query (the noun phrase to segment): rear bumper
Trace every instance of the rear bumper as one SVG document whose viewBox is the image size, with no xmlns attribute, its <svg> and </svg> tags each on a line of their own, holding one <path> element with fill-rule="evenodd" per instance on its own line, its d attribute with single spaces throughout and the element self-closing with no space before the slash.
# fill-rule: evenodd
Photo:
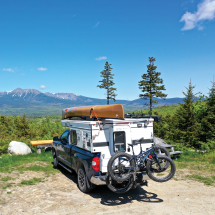
<svg viewBox="0 0 215 215">
<path fill-rule="evenodd" d="M 106 185 L 106 176 L 92 176 L 90 180 L 90 182 L 96 185 Z"/>
<path fill-rule="evenodd" d="M 90 182 L 96 185 L 106 185 L 106 177 L 108 176 L 92 176 L 90 180 Z M 149 180 L 150 179 L 146 173 L 142 173 L 142 181 Z"/>
</svg>

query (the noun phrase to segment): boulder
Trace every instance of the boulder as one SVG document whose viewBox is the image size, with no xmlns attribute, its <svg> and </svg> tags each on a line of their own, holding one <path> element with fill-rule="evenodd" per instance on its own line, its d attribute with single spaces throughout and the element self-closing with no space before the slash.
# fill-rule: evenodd
<svg viewBox="0 0 215 215">
<path fill-rule="evenodd" d="M 167 144 L 163 139 L 156 137 L 154 137 L 154 143 L 157 144 Z"/>
<path fill-rule="evenodd" d="M 8 148 L 8 152 L 11 154 L 19 155 L 23 155 L 31 153 L 31 150 L 25 143 L 21 142 L 13 141 L 11 142 L 10 143 Z"/>
</svg>

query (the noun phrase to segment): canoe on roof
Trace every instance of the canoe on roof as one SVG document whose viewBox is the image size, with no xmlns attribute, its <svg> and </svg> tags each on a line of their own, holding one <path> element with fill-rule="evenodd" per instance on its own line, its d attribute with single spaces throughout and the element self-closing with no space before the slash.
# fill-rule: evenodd
<svg viewBox="0 0 215 215">
<path fill-rule="evenodd" d="M 104 105 L 88 106 L 76 107 L 72 107 L 65 109 L 62 110 L 62 119 L 64 119 L 74 117 L 84 117 L 103 118 L 109 118 L 120 119 L 124 119 L 124 113 L 123 106 L 120 104 L 117 104 L 113 105 Z"/>
</svg>

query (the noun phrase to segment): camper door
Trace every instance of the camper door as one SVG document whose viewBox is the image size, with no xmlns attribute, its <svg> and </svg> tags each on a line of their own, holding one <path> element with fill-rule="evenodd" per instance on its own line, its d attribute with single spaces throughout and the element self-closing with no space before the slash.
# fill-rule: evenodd
<svg viewBox="0 0 215 215">
<path fill-rule="evenodd" d="M 129 146 L 127 145 L 131 143 L 130 126 L 129 124 L 116 124 L 118 125 L 114 125 L 113 129 L 112 138 L 112 147 L 113 145 L 112 152 L 113 154 L 119 151 L 123 151 L 127 152 L 128 147 Z"/>
</svg>

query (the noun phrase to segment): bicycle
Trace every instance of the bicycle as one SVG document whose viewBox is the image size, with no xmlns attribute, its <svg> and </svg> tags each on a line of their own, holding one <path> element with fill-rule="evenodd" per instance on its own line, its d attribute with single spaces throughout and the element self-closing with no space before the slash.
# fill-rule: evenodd
<svg viewBox="0 0 215 215">
<path fill-rule="evenodd" d="M 145 151 L 142 150 L 141 142 L 143 138 L 139 140 L 132 144 L 127 144 L 132 147 L 133 156 L 124 152 L 118 152 L 114 154 L 111 158 L 108 163 L 108 173 L 112 179 L 120 183 L 130 179 L 133 174 L 134 180 L 135 181 L 136 174 L 139 172 L 146 172 L 151 179 L 157 182 L 165 182 L 171 179 L 174 175 L 176 171 L 176 167 L 174 163 L 170 157 L 162 155 L 156 155 L 156 149 L 157 145 L 153 144 L 152 147 Z M 134 150 L 133 146 L 140 144 L 141 149 L 139 155 L 134 155 Z"/>
</svg>

